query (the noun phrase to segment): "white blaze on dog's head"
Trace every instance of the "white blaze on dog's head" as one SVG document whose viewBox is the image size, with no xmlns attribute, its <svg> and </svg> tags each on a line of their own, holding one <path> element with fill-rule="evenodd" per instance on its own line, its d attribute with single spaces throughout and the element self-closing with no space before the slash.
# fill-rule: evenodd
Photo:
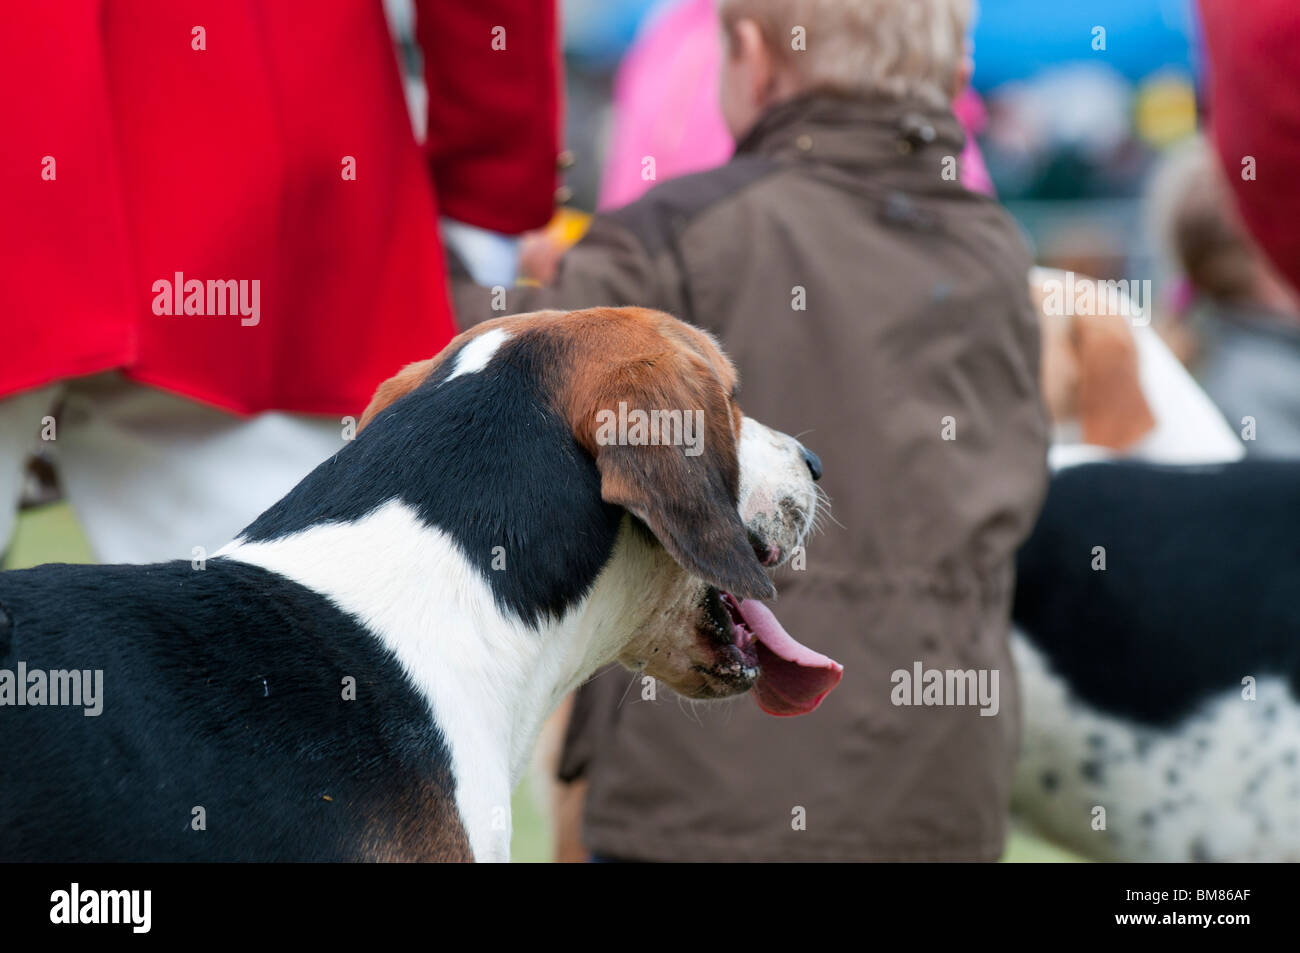
<svg viewBox="0 0 1300 953">
<path fill-rule="evenodd" d="M 462 375 L 482 371 L 503 343 L 510 339 L 510 333 L 505 328 L 495 328 L 470 340 L 456 355 L 452 372 L 444 381 L 450 381 Z"/>
</svg>

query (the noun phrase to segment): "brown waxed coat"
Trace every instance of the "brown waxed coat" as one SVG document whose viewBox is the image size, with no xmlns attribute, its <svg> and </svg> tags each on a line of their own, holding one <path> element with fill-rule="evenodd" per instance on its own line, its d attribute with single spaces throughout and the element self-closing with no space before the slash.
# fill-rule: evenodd
<svg viewBox="0 0 1300 953">
<path fill-rule="evenodd" d="M 1020 713 L 1007 636 L 1013 552 L 1031 527 L 1046 488 L 1047 423 L 1039 392 L 1039 328 L 1026 291 L 1029 257 L 1014 223 L 996 203 L 963 190 L 952 173 L 963 142 L 954 117 L 910 103 L 807 96 L 770 109 L 722 168 L 663 183 L 631 206 L 596 218 L 588 235 L 565 256 L 552 286 L 510 291 L 509 311 L 635 304 L 664 310 L 717 334 L 741 373 L 740 405 L 749 416 L 800 438 L 822 458 L 832 517 L 806 547 L 806 568 L 780 570 L 774 611 L 794 637 L 844 664 L 844 680 L 815 713 L 794 719 L 766 716 L 748 697 L 691 706 L 660 685 L 652 700 L 632 674 L 609 669 L 578 692 L 560 774 L 590 779 L 583 840 L 597 854 L 641 860 L 995 860 L 1002 851 Z M 998 671 L 998 715 L 982 717 L 978 706 L 895 706 L 892 672 L 924 668 Z M 463 324 L 491 317 L 486 291 L 457 282 L 456 302 Z"/>
</svg>

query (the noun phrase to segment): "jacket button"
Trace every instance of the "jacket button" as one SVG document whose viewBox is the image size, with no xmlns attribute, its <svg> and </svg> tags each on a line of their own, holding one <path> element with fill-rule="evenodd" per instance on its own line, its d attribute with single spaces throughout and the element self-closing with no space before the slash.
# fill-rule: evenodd
<svg viewBox="0 0 1300 953">
<path fill-rule="evenodd" d="M 567 186 L 561 186 L 555 190 L 554 196 L 554 200 L 557 205 L 562 205 L 572 199 L 573 195 L 572 189 Z"/>
<path fill-rule="evenodd" d="M 795 145 L 800 151 L 807 152 L 811 151 L 813 144 L 812 137 L 807 134 L 800 134 L 795 141 Z"/>
<path fill-rule="evenodd" d="M 905 150 L 900 144 L 900 152 L 909 152 L 931 143 L 936 139 L 937 133 L 932 123 L 924 116 L 918 113 L 912 112 L 903 116 L 899 124 L 903 139 L 909 146 Z"/>
<path fill-rule="evenodd" d="M 557 168 L 562 171 L 572 168 L 576 162 L 576 158 L 574 154 L 571 150 L 564 150 L 558 154 L 556 161 Z"/>
</svg>

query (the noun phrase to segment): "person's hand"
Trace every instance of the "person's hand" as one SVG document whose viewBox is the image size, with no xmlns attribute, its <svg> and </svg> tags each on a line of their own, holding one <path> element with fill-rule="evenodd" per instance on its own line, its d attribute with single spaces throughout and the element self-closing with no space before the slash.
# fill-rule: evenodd
<svg viewBox="0 0 1300 953">
<path fill-rule="evenodd" d="M 543 285 L 550 284 L 556 274 L 560 260 L 567 249 L 567 245 L 558 239 L 549 228 L 525 233 L 520 239 L 518 269 L 518 274 L 521 279 L 531 280 Z"/>
</svg>

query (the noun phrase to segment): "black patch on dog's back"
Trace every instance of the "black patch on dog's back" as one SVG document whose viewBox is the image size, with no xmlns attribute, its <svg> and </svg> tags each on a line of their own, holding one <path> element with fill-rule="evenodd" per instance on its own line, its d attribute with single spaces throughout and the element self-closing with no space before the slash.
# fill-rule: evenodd
<svg viewBox="0 0 1300 953">
<path fill-rule="evenodd" d="M 317 469 L 244 531 L 250 541 L 275 539 L 327 521 L 355 521 L 389 500 L 398 499 L 412 506 L 423 521 L 450 534 L 490 586 L 500 607 L 532 625 L 544 616 L 557 617 L 586 594 L 611 552 L 623 510 L 602 502 L 596 465 L 552 404 L 553 381 L 569 371 L 566 350 L 553 335 L 525 331 L 501 344 L 486 369 L 450 379 L 456 358 L 450 354 L 421 386 L 377 415 L 357 439 Z"/>
<path fill-rule="evenodd" d="M 0 860 L 350 860 L 389 856 L 464 856 L 464 835 L 457 819 L 449 753 L 426 702 L 372 634 L 323 596 L 259 567 L 217 558 L 200 571 L 183 562 L 146 566 L 49 566 L 0 574 L 0 605 L 12 624 L 1 669 L 102 670 L 102 714 L 87 718 L 82 707 L 0 706 Z M 355 700 L 344 699 L 344 678 L 355 679 Z M 204 810 L 206 830 L 193 830 L 196 807 Z"/>
<path fill-rule="evenodd" d="M 1244 676 L 1282 675 L 1290 678 L 1293 694 L 1300 685 L 1300 601 L 1295 597 L 1300 581 L 1300 461 L 1245 461 L 1213 467 L 1178 467 L 1126 462 L 1076 466 L 1055 475 L 1035 531 L 1019 552 L 1014 620 L 1080 698 L 1102 711 L 1154 725 L 1172 725 L 1213 694 L 1240 687 Z M 1106 570 L 1092 570 L 1093 547 L 1105 547 Z"/>
</svg>

